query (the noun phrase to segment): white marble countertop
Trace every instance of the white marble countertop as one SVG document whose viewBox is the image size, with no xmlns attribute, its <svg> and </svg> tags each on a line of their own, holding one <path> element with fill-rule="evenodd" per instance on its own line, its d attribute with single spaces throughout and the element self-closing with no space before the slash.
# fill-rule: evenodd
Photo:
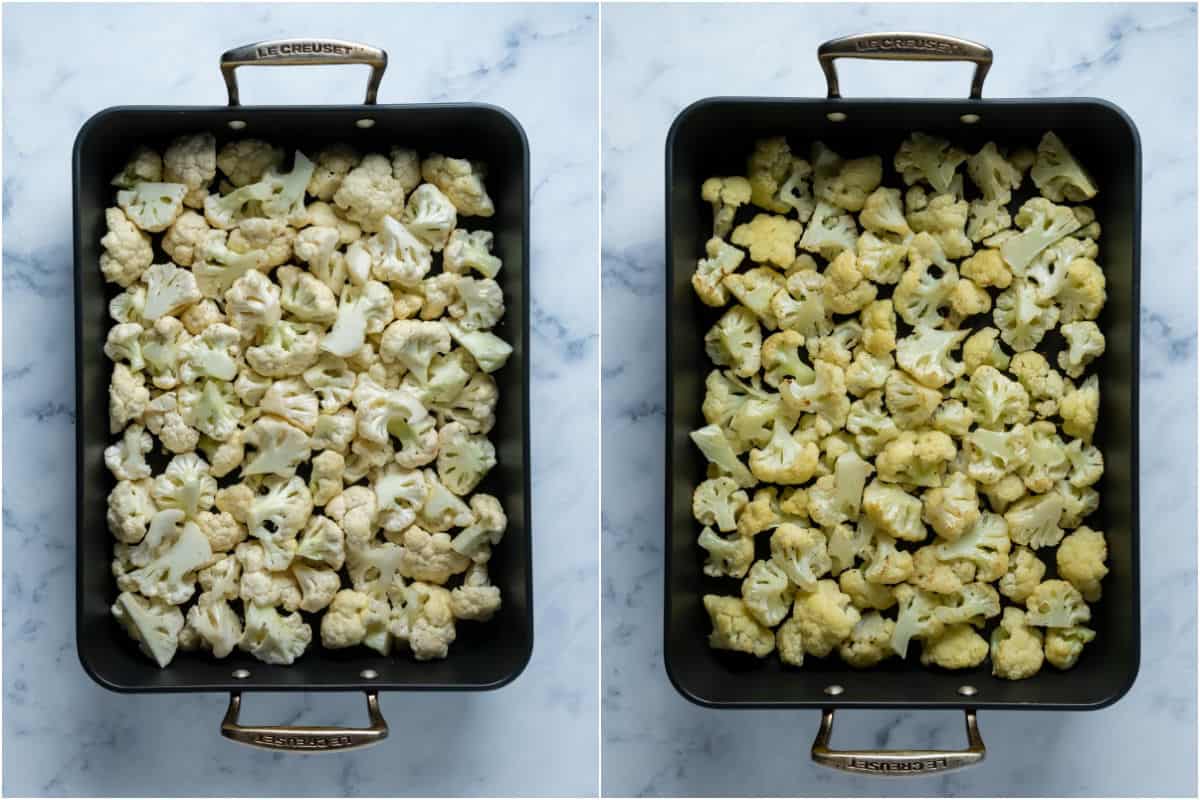
<svg viewBox="0 0 1200 800">
<path fill-rule="evenodd" d="M 4 784 L 5 795 L 593 795 L 597 784 L 597 554 L 594 523 L 598 505 L 595 377 L 599 355 L 596 287 L 596 107 L 597 14 L 593 6 L 241 5 L 7 5 L 4 9 L 4 492 L 3 496 Z M 492 693 L 384 694 L 380 703 L 393 728 L 389 741 L 362 753 L 313 758 L 276 755 L 232 744 L 217 734 L 227 698 L 214 694 L 142 696 L 110 694 L 85 677 L 74 648 L 74 444 L 70 148 L 79 127 L 92 113 L 114 104 L 212 105 L 226 102 L 216 58 L 233 45 L 298 34 L 357 39 L 388 49 L 391 59 L 379 101 L 481 101 L 505 106 L 524 124 L 532 151 L 533 221 L 532 393 L 535 544 L 536 643 L 532 662 L 516 683 Z M 238 74 L 247 103 L 359 103 L 366 71 L 343 67 L 296 70 L 243 70 Z M 366 719 L 360 694 L 247 696 L 244 720 L 307 724 L 355 724 Z"/>
<path fill-rule="evenodd" d="M 603 231 L 603 494 L 604 792 L 610 795 L 1194 795 L 1196 791 L 1196 273 L 1196 7 L 1181 5 L 796 5 L 762 6 L 605 6 L 602 17 Z M 691 101 L 717 95 L 824 96 L 825 85 L 814 54 L 818 43 L 841 35 L 881 30 L 945 32 L 984 42 L 997 52 L 985 97 L 1097 96 L 1111 100 L 1129 112 L 1140 128 L 1144 157 L 1141 410 L 1143 643 L 1140 676 L 1129 695 L 1109 709 L 1090 713 L 981 713 L 980 724 L 990 752 L 983 766 L 941 778 L 889 781 L 848 776 L 812 766 L 806 752 L 819 720 L 816 712 L 714 711 L 691 705 L 671 689 L 661 655 L 663 375 L 662 371 L 663 147 L 670 122 Z M 837 745 L 884 746 L 962 746 L 961 714 L 858 712 L 839 715 Z M 846 96 L 964 96 L 970 67 L 959 65 L 894 65 L 848 61 L 839 67 Z"/>
</svg>

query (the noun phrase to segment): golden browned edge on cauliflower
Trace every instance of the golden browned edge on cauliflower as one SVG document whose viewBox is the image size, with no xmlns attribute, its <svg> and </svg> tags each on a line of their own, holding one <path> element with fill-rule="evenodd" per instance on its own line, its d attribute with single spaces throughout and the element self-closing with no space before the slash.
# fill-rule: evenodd
<svg viewBox="0 0 1200 800">
<path fill-rule="evenodd" d="M 713 225 L 691 283 L 714 322 L 703 343 L 714 366 L 706 381 L 703 409 L 706 425 L 691 436 L 710 465 L 692 500 L 711 590 L 703 599 L 712 622 L 711 646 L 802 666 L 806 657 L 837 655 L 853 667 L 868 668 L 920 641 L 921 664 L 950 670 L 974 668 L 990 658 L 994 675 L 1013 680 L 1031 677 L 1047 661 L 1060 670 L 1073 667 L 1095 634 L 1087 625 L 1108 571 L 1106 537 L 1084 523 L 1098 505 L 1104 458 L 1093 442 L 1101 391 L 1093 367 L 1106 348 L 1096 321 L 1106 301 L 1098 227 L 1092 207 L 1069 205 L 1094 199 L 1099 187 L 1054 131 L 1014 153 L 989 142 L 972 155 L 944 139 L 917 132 L 908 137 L 891 160 L 875 155 L 847 159 L 819 141 L 806 154 L 781 135 L 756 142 L 744 175 L 711 176 L 697 189 L 713 211 Z M 1047 336 L 1057 330 L 1065 345 L 1052 351 Z"/>
<path fill-rule="evenodd" d="M 109 415 L 113 442 L 103 457 L 117 482 L 108 499 L 107 523 L 115 540 L 112 570 L 120 594 L 111 612 L 148 657 L 164 668 L 180 650 L 205 650 L 222 659 L 238 648 L 267 663 L 292 664 L 317 638 L 328 649 L 365 646 L 385 655 L 402 646 L 418 660 L 445 658 L 461 621 L 487 622 L 502 606 L 501 591 L 489 581 L 487 564 L 508 521 L 499 500 L 478 489 L 497 459 L 489 437 L 498 394 L 492 373 L 502 368 L 513 349 L 492 331 L 506 313 L 490 231 L 470 230 L 468 217 L 494 214 L 483 163 L 396 146 L 387 153 L 364 153 L 341 143 L 309 155 L 254 138 L 224 142 L 204 133 L 175 138 L 163 153 L 139 146 L 116 178 L 99 267 L 120 291 L 109 306 L 113 322 L 103 350 L 113 363 Z M 155 264 L 155 243 L 166 258 Z"/>
</svg>

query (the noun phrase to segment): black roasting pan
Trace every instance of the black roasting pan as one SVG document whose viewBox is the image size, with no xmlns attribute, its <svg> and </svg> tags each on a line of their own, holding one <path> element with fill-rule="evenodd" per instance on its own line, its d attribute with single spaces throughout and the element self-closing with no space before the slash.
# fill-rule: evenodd
<svg viewBox="0 0 1200 800">
<path fill-rule="evenodd" d="M 666 326 L 667 346 L 666 505 L 664 658 L 670 680 L 689 701 L 716 708 L 826 708 L 813 757 L 828 765 L 860 772 L 910 772 L 953 768 L 980 760 L 984 752 L 974 724 L 974 709 L 1090 710 L 1114 703 L 1133 685 L 1139 662 L 1138 493 L 1138 337 L 1141 170 L 1140 138 L 1131 119 L 1115 105 L 1098 99 L 980 99 L 983 80 L 992 58 L 990 49 L 964 40 L 929 34 L 867 34 L 827 42 L 818 53 L 830 87 L 824 99 L 708 98 L 689 106 L 676 118 L 666 142 Z M 711 227 L 711 208 L 700 198 L 699 185 L 710 175 L 739 174 L 756 138 L 783 134 L 797 147 L 819 139 L 847 157 L 892 151 L 914 129 L 946 137 L 972 152 L 987 141 L 1033 146 L 1047 129 L 1059 132 L 1093 173 L 1102 190 L 1092 203 L 1103 230 L 1100 261 L 1107 276 L 1108 303 L 1098 321 L 1107 338 L 1107 353 L 1095 366 L 1102 382 L 1100 424 L 1094 439 L 1106 459 L 1099 510 L 1087 522 L 1108 536 L 1110 563 L 1102 602 L 1095 605 L 1092 625 L 1099 633 L 1074 669 L 1063 673 L 1047 667 L 1031 680 L 1011 682 L 993 678 L 987 665 L 965 673 L 937 672 L 893 659 L 870 671 L 854 671 L 835 658 L 807 661 L 802 670 L 785 669 L 776 659 L 756 660 L 709 649 L 706 640 L 709 624 L 700 599 L 707 592 L 729 593 L 731 581 L 704 577 L 690 506 L 692 488 L 705 477 L 705 460 L 688 438 L 689 432 L 705 424 L 699 405 L 710 366 L 701 340 L 719 313 L 696 300 L 689 281 Z M 827 748 L 833 708 L 965 709 L 971 748 L 959 754 L 835 754 Z M 970 60 L 977 64 L 970 100 L 878 99 L 842 99 L 832 61 L 839 57 L 915 60 Z"/>
<path fill-rule="evenodd" d="M 77 650 L 85 671 L 102 686 L 120 692 L 231 691 L 233 699 L 224 734 L 276 749 L 324 749 L 361 745 L 381 738 L 375 693 L 384 690 L 480 690 L 497 688 L 516 678 L 530 659 L 533 639 L 529 437 L 529 149 L 521 124 L 502 108 L 476 103 L 377 105 L 374 97 L 387 60 L 384 50 L 331 39 L 297 39 L 258 43 L 226 52 L 220 61 L 229 90 L 229 105 L 205 107 L 124 107 L 104 109 L 82 125 L 73 149 L 75 265 L 77 464 Z M 315 646 L 291 667 L 266 665 L 238 651 L 224 659 L 184 652 L 168 667 L 160 670 L 140 653 L 109 616 L 117 591 L 109 570 L 112 542 L 105 523 L 106 498 L 114 483 L 103 462 L 103 450 L 111 440 L 107 424 L 107 389 L 111 365 L 102 352 L 108 327 L 107 302 L 115 293 L 97 268 L 106 207 L 114 202 L 110 180 L 137 144 L 164 147 L 175 135 L 210 130 L 221 143 L 247 135 L 312 152 L 329 143 L 348 142 L 362 152 L 402 143 L 428 153 L 432 149 L 485 161 L 497 216 L 471 219 L 471 226 L 492 230 L 504 267 L 498 276 L 509 312 L 497 330 L 515 349 L 506 367 L 495 374 L 500 395 L 493 438 L 499 463 L 480 488 L 500 498 L 510 519 L 505 541 L 489 564 L 492 581 L 503 590 L 504 607 L 488 625 L 462 625 L 448 659 L 419 664 L 406 654 L 383 657 L 363 648 L 332 652 Z M 361 105 L 314 106 L 240 106 L 233 69 L 242 65 L 334 64 L 367 64 L 372 68 L 366 99 Z M 372 730 L 358 732 L 246 729 L 236 726 L 237 692 L 244 691 L 366 691 L 372 711 Z"/>
</svg>

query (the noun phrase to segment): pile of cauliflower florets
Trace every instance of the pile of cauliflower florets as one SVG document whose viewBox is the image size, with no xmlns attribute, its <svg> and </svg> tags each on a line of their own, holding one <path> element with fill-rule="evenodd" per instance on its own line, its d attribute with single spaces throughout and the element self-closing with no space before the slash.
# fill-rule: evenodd
<svg viewBox="0 0 1200 800">
<path fill-rule="evenodd" d="M 105 451 L 105 462 L 118 482 L 109 496 L 107 522 L 116 543 L 112 568 L 120 593 L 111 612 L 150 658 L 165 667 L 178 650 L 204 649 L 221 659 L 238 647 L 266 663 L 292 664 L 312 642 L 314 622 L 327 649 L 363 645 L 387 656 L 395 641 L 405 642 L 418 660 L 446 657 L 458 620 L 486 621 L 500 608 L 500 591 L 488 581 L 487 563 L 508 522 L 497 498 L 473 491 L 497 461 L 487 435 L 493 425 L 498 388 L 490 374 L 503 366 L 512 348 L 490 331 L 505 313 L 490 232 L 458 227 L 461 217 L 494 215 L 480 163 L 402 148 L 361 156 L 347 144 L 326 147 L 312 160 L 298 150 L 285 171 L 285 150 L 254 138 L 229 142 L 218 150 L 212 134 L 177 137 L 162 154 L 140 147 L 115 179 L 117 206 L 108 209 L 100 270 L 124 291 L 112 298 L 105 354 L 113 361 L 109 424 L 120 439 Z"/>
<path fill-rule="evenodd" d="M 1103 456 L 1091 443 L 1099 407 L 1098 378 L 1088 367 L 1106 348 L 1096 320 L 1106 300 L 1105 277 L 1097 261 L 1100 226 L 1086 202 L 1098 194 L 1093 180 L 1052 131 L 1036 147 L 1007 154 L 990 142 L 972 156 L 940 138 L 915 132 L 902 143 L 892 162 L 900 188 L 886 187 L 882 157 L 844 158 L 817 141 L 808 161 L 794 154 L 784 137 L 757 141 L 744 176 L 710 178 L 701 189 L 714 211 L 713 231 L 691 281 L 702 303 L 723 311 L 704 339 L 715 369 L 707 376 L 703 413 L 708 424 L 690 435 L 709 462 L 709 474 L 692 496 L 708 576 L 741 579 L 741 596 L 705 595 L 713 647 L 765 656 L 776 650 L 786 665 L 835 653 L 854 667 L 871 667 L 921 641 L 921 663 L 949 669 L 974 668 L 990 656 L 993 675 L 1008 679 L 1029 678 L 1047 661 L 1059 669 L 1071 668 L 1095 633 L 1087 627 L 1107 569 L 1105 537 L 1082 523 L 1098 506 Z M 1028 172 L 1038 194 L 1018 205 L 1014 199 Z M 996 620 L 988 641 L 978 632 Z"/>
</svg>

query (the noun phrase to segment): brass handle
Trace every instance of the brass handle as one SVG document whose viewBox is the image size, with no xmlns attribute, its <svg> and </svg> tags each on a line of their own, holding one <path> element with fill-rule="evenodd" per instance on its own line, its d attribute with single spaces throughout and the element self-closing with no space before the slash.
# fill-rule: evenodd
<svg viewBox="0 0 1200 800">
<path fill-rule="evenodd" d="M 364 64 L 371 67 L 364 104 L 376 105 L 378 88 L 388 62 L 387 51 L 364 44 L 328 38 L 299 38 L 261 41 L 229 50 L 220 57 L 220 68 L 228 90 L 228 104 L 232 107 L 240 105 L 239 94 L 235 72 L 238 66 L 274 66 Z"/>
<path fill-rule="evenodd" d="M 380 711 L 377 692 L 371 691 L 366 693 L 370 727 L 360 729 L 331 727 L 291 726 L 243 726 L 238 721 L 241 699 L 241 692 L 231 693 L 229 707 L 221 725 L 221 735 L 235 742 L 271 750 L 309 753 L 339 751 L 365 747 L 378 743 L 388 736 L 388 726 Z"/>
<path fill-rule="evenodd" d="M 812 747 L 812 758 L 816 763 L 848 772 L 887 776 L 902 775 L 925 775 L 965 768 L 982 762 L 987 752 L 978 728 L 975 710 L 965 710 L 968 748 L 961 751 L 919 751 L 911 750 L 885 751 L 867 750 L 835 751 L 830 748 L 834 716 L 834 709 L 825 709 L 822 713 L 821 725 Z"/>
<path fill-rule="evenodd" d="M 980 99 L 984 81 L 993 61 L 993 54 L 990 48 L 972 41 L 939 34 L 895 32 L 852 35 L 828 41 L 818 47 L 818 58 L 827 80 L 828 98 L 833 99 L 841 97 L 835 62 L 837 58 L 919 61 L 966 61 L 976 63 L 970 91 L 970 99 Z"/>
</svg>

